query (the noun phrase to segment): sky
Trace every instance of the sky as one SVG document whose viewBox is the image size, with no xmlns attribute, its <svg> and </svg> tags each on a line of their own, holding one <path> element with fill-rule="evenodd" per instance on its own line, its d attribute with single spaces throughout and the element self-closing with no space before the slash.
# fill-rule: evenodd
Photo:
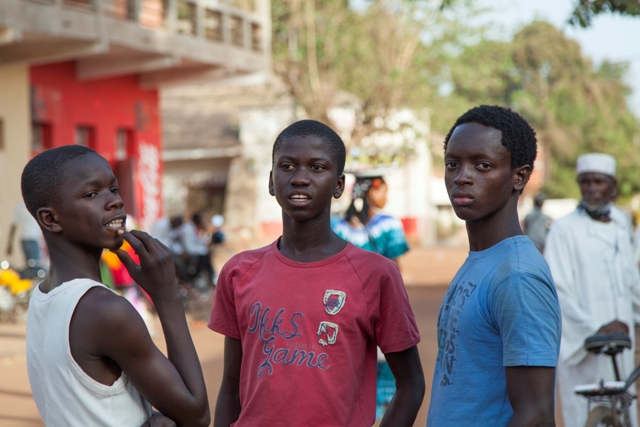
<svg viewBox="0 0 640 427">
<path fill-rule="evenodd" d="M 534 19 L 543 19 L 553 24 L 564 31 L 567 36 L 578 41 L 584 54 L 592 59 L 594 63 L 598 64 L 604 60 L 615 62 L 630 62 L 630 68 L 625 80 L 634 91 L 628 101 L 630 106 L 636 117 L 640 118 L 640 17 L 625 17 L 615 14 L 603 14 L 594 18 L 591 27 L 584 29 L 566 25 L 566 21 L 573 7 L 574 0 L 479 0 L 479 4 L 493 10 L 486 14 L 486 19 L 499 24 L 502 28 L 501 32 L 505 40 L 510 38 L 518 28 Z"/>
</svg>

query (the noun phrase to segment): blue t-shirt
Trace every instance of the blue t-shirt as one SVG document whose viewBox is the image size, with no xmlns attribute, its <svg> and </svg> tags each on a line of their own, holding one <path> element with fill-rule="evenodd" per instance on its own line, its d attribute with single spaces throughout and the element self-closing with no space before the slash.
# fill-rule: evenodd
<svg viewBox="0 0 640 427">
<path fill-rule="evenodd" d="M 495 427 L 507 426 L 514 415 L 507 393 L 505 367 L 528 366 L 555 367 L 557 363 L 561 336 L 561 316 L 555 288 L 547 263 L 528 237 L 518 236 L 504 240 L 490 248 L 479 252 L 471 252 L 453 280 L 441 305 L 438 321 L 438 355 L 433 380 L 427 426 L 438 427 L 490 426 Z"/>
<path fill-rule="evenodd" d="M 392 216 L 381 214 L 375 214 L 363 228 L 357 228 L 350 225 L 344 218 L 332 217 L 331 222 L 331 226 L 334 232 L 340 237 L 358 247 L 374 252 L 378 253 L 390 259 L 396 258 L 403 254 L 409 250 L 406 240 L 404 230 L 401 221 Z"/>
</svg>

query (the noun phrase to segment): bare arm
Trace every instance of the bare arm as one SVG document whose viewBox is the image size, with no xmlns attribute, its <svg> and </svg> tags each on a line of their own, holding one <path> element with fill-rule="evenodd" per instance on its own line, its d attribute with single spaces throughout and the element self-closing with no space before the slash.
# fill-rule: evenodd
<svg viewBox="0 0 640 427">
<path fill-rule="evenodd" d="M 223 377 L 215 409 L 214 423 L 214 427 L 228 427 L 239 418 L 241 408 L 239 395 L 240 375 L 242 359 L 242 350 L 241 341 L 229 337 L 225 337 L 224 358 L 224 368 Z"/>
<path fill-rule="evenodd" d="M 381 422 L 380 427 L 412 427 L 423 400 L 425 391 L 425 382 L 417 345 L 406 350 L 395 353 L 386 353 L 385 357 L 395 378 L 396 384 L 396 392 L 385 413 Z"/>
<path fill-rule="evenodd" d="M 133 307 L 125 300 L 102 288 L 97 292 L 88 292 L 74 314 L 71 332 L 86 336 L 94 347 L 86 352 L 114 361 L 129 378 L 140 394 L 163 414 L 176 422 L 177 426 L 208 426 L 210 422 L 208 402 L 204 380 L 199 360 L 188 329 L 181 298 L 176 285 L 174 268 L 171 254 L 166 247 L 145 233 L 135 232 L 123 234 L 140 258 L 139 266 L 121 249 L 116 252 L 135 281 L 142 286 L 152 298 L 161 321 L 168 349 L 168 358 L 163 355 L 154 344 L 143 321 Z"/>
<path fill-rule="evenodd" d="M 547 367 L 506 367 L 507 394 L 514 411 L 514 415 L 509 427 L 555 427 L 555 407 L 554 402 L 555 380 L 555 368 Z"/>
</svg>

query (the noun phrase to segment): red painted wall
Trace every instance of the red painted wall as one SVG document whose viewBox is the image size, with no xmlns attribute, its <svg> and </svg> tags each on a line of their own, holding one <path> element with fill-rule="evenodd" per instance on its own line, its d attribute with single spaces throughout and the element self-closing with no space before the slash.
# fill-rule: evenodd
<svg viewBox="0 0 640 427">
<path fill-rule="evenodd" d="M 146 226 L 160 215 L 161 133 L 157 90 L 143 90 L 139 87 L 137 75 L 131 75 L 98 80 L 82 81 L 76 80 L 75 61 L 30 67 L 32 121 L 50 126 L 50 140 L 45 148 L 49 148 L 76 143 L 76 128 L 80 126 L 92 128 L 90 145 L 110 162 L 114 170 L 119 169 L 130 178 L 133 188 L 131 197 L 134 206 L 126 207 L 127 212 L 132 214 Z M 119 130 L 127 130 L 130 137 L 125 160 L 117 162 L 116 155 L 117 134 Z M 120 182 L 121 189 L 127 184 Z M 147 157 L 141 159 L 141 152 Z M 123 163 L 127 163 L 129 167 L 123 167 Z"/>
</svg>

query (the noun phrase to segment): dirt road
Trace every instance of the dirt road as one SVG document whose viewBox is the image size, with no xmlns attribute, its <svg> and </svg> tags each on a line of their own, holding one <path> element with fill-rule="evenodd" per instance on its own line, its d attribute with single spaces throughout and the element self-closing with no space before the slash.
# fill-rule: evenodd
<svg viewBox="0 0 640 427">
<path fill-rule="evenodd" d="M 422 338 L 419 347 L 427 385 L 427 393 L 415 426 L 424 427 L 428 408 L 430 384 L 437 353 L 436 323 L 438 310 L 448 284 L 466 256 L 466 249 L 438 248 L 432 249 L 414 250 L 402 260 L 401 267 L 410 299 L 418 324 Z M 43 426 L 31 394 L 26 370 L 25 349 L 25 324 L 0 324 L 0 427 L 32 427 Z M 203 303 L 203 316 L 195 316 L 191 324 L 192 335 L 202 364 L 207 383 L 211 408 L 214 408 L 221 378 L 223 357 L 223 337 L 208 330 L 201 319 L 206 313 L 207 303 Z M 156 341 L 160 347 L 164 347 L 163 340 L 159 336 Z"/>
</svg>

